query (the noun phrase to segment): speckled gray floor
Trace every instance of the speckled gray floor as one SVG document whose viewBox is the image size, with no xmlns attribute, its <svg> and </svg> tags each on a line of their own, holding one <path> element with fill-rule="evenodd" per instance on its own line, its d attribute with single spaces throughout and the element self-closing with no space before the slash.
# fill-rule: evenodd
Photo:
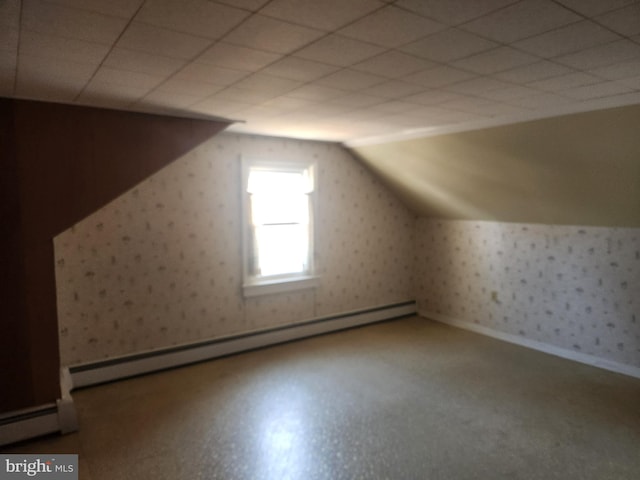
<svg viewBox="0 0 640 480">
<path fill-rule="evenodd" d="M 155 479 L 331 479 L 595 479 L 640 479 L 640 381 L 564 360 L 415 317 L 342 332 L 75 392 L 81 426 L 80 433 L 27 443 L 4 450 L 13 453 L 79 453 L 81 480 Z"/>
</svg>

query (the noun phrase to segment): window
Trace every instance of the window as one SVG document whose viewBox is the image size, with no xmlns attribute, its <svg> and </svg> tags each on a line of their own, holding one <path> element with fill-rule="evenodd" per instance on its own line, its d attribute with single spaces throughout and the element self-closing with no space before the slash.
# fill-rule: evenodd
<svg viewBox="0 0 640 480">
<path fill-rule="evenodd" d="M 276 162 L 248 159 L 243 162 L 244 214 L 244 258 L 245 268 L 244 291 L 245 297 L 313 287 L 315 283 L 313 260 L 313 231 L 315 180 L 314 164 L 287 162 Z"/>
</svg>

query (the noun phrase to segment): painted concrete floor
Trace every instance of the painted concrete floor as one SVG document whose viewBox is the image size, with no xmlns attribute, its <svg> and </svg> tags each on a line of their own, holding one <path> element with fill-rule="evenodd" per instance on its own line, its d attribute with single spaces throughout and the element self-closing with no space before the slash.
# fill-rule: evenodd
<svg viewBox="0 0 640 480">
<path fill-rule="evenodd" d="M 48 438 L 15 446 L 4 453 L 79 453 L 82 480 L 159 479 L 329 479 L 580 479 L 640 479 L 640 381 L 529 350 L 415 317 L 346 331 L 74 392 L 82 430 L 76 434 Z"/>
</svg>

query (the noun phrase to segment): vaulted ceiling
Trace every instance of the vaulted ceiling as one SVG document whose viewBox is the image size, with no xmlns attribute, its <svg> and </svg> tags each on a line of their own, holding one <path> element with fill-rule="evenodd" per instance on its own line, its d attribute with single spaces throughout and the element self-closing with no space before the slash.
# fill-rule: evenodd
<svg viewBox="0 0 640 480">
<path fill-rule="evenodd" d="M 640 103 L 640 1 L 634 0 L 80 0 L 0 0 L 0 95 L 129 110 L 204 117 L 224 117 L 239 120 L 230 130 L 325 140 L 350 141 L 394 133 L 408 134 L 491 123 L 503 123 L 573 111 Z"/>
</svg>

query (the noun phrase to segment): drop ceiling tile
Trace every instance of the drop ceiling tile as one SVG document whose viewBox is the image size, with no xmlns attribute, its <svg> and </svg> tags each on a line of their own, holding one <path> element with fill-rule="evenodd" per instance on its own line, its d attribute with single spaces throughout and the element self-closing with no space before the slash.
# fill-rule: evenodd
<svg viewBox="0 0 640 480">
<path fill-rule="evenodd" d="M 254 12 L 258 10 L 271 0 L 216 0 L 217 2 L 238 8 L 240 8 Z"/>
<path fill-rule="evenodd" d="M 425 87 L 432 88 L 439 87 L 464 80 L 477 76 L 469 72 L 444 65 L 403 77 L 404 80 L 410 83 L 415 83 Z"/>
<path fill-rule="evenodd" d="M 439 105 L 443 107 L 488 117 L 501 116 L 522 113 L 524 109 L 523 108 L 499 102 L 473 97 L 468 97 L 464 99 L 449 102 Z"/>
<path fill-rule="evenodd" d="M 177 93 L 158 90 L 154 90 L 142 98 L 141 98 L 139 102 L 144 105 L 153 105 L 178 108 L 184 108 L 204 100 L 202 96 L 184 93 Z"/>
<path fill-rule="evenodd" d="M 595 18 L 596 21 L 621 34 L 627 36 L 631 36 L 640 34 L 640 3 L 636 3 L 626 7 L 601 15 Z"/>
<path fill-rule="evenodd" d="M 517 85 L 513 85 L 505 88 L 497 89 L 478 93 L 478 96 L 488 99 L 493 100 L 503 101 L 511 104 L 511 101 L 517 99 L 537 95 L 541 93 L 540 91 L 535 89 Z"/>
<path fill-rule="evenodd" d="M 267 90 L 256 90 L 244 88 L 240 88 L 235 86 L 231 86 L 223 89 L 216 93 L 215 97 L 237 102 L 248 103 L 254 105 L 260 104 L 279 96 L 279 95 L 272 93 Z"/>
<path fill-rule="evenodd" d="M 247 11 L 216 3 L 205 0 L 147 0 L 136 16 L 137 21 L 189 34 L 217 40 L 250 15 Z"/>
<path fill-rule="evenodd" d="M 621 83 L 613 81 L 608 81 L 601 83 L 579 87 L 569 89 L 562 92 L 562 95 L 580 100 L 587 100 L 618 95 L 634 91 L 631 88 Z"/>
<path fill-rule="evenodd" d="M 368 95 L 376 96 L 386 98 L 399 98 L 414 94 L 423 90 L 422 86 L 397 80 L 390 80 L 383 83 L 361 90 L 361 93 Z"/>
<path fill-rule="evenodd" d="M 190 59 L 195 56 L 210 44 L 210 40 L 182 33 L 172 31 L 162 28 L 137 22 L 133 22 L 127 29 L 116 45 L 119 47 L 164 56 L 180 59 Z"/>
<path fill-rule="evenodd" d="M 285 95 L 277 97 L 268 101 L 263 104 L 266 107 L 275 109 L 283 113 L 302 109 L 303 108 L 308 107 L 314 104 L 314 102 L 298 98 L 290 97 Z"/>
<path fill-rule="evenodd" d="M 461 28 L 495 40 L 501 42 L 511 43 L 517 40 L 542 33 L 579 20 L 581 17 L 567 9 L 549 0 L 523 0 L 463 25 Z"/>
<path fill-rule="evenodd" d="M 349 91 L 358 90 L 363 90 L 374 85 L 380 84 L 388 80 L 386 78 L 371 74 L 349 69 L 343 69 L 320 79 L 315 82 L 316 84 Z"/>
<path fill-rule="evenodd" d="M 328 31 L 333 31 L 366 15 L 383 6 L 381 2 L 374 0 L 325 0 L 321 1 L 315 0 L 274 0 L 262 9 L 260 13 L 269 16 L 294 23 Z"/>
<path fill-rule="evenodd" d="M 359 108 L 366 107 L 384 102 L 386 100 L 380 97 L 368 95 L 360 93 L 354 93 L 352 92 L 346 95 L 330 100 L 329 103 L 339 103 L 339 104 L 354 108 Z"/>
<path fill-rule="evenodd" d="M 20 18 L 21 2 L 17 1 L 4 1 L 0 3 L 0 29 L 9 28 L 18 28 L 20 23 Z"/>
<path fill-rule="evenodd" d="M 393 6 L 387 6 L 340 30 L 339 33 L 348 37 L 390 48 L 397 47 L 417 40 L 431 33 L 444 29 L 446 26 L 416 14 L 411 13 Z"/>
<path fill-rule="evenodd" d="M 583 72 L 572 73 L 558 76 L 547 79 L 529 83 L 528 86 L 538 89 L 552 92 L 556 92 L 568 89 L 568 88 L 584 86 L 601 82 L 601 79 Z"/>
<path fill-rule="evenodd" d="M 277 61 L 263 69 L 262 72 L 276 76 L 301 81 L 311 81 L 337 71 L 340 67 L 289 56 Z"/>
<path fill-rule="evenodd" d="M 621 40 L 587 49 L 571 54 L 555 58 L 554 61 L 577 69 L 588 70 L 640 57 L 640 45 L 627 40 Z"/>
<path fill-rule="evenodd" d="M 68 79 L 77 83 L 85 83 L 92 77 L 97 67 L 92 63 L 81 63 L 63 59 L 26 55 L 20 55 L 18 58 L 18 82 L 29 79 L 49 79 L 53 81 L 61 81 Z"/>
<path fill-rule="evenodd" d="M 169 57 L 141 52 L 118 47 L 114 47 L 110 52 L 102 65 L 122 70 L 126 70 L 160 76 L 168 76 L 175 72 L 185 65 L 185 61 Z"/>
<path fill-rule="evenodd" d="M 519 0 L 476 0 L 472 1 L 464 0 L 398 0 L 395 5 L 399 6 L 449 25 L 456 25 L 487 14 L 493 11 L 517 2 Z"/>
<path fill-rule="evenodd" d="M 352 107 L 347 106 L 336 102 L 331 103 L 329 102 L 321 102 L 309 109 L 305 109 L 304 111 L 295 112 L 294 115 L 303 115 L 308 114 L 308 118 L 312 118 L 329 117 L 337 115 L 343 114 L 352 110 Z"/>
<path fill-rule="evenodd" d="M 221 117 L 234 115 L 236 113 L 251 107 L 251 103 L 242 102 L 235 100 L 231 100 L 227 98 L 222 98 L 217 95 L 213 96 L 195 104 L 190 107 L 193 111 Z"/>
<path fill-rule="evenodd" d="M 466 95 L 475 95 L 494 90 L 511 88 L 514 85 L 489 77 L 479 77 L 467 80 L 443 87 L 445 90 Z"/>
<path fill-rule="evenodd" d="M 2 28 L 0 31 L 0 51 L 13 53 L 15 55 L 17 52 L 18 48 L 19 30 L 16 28 Z"/>
<path fill-rule="evenodd" d="M 59 5 L 87 10 L 97 13 L 130 19 L 142 4 L 144 0 L 46 0 L 47 2 Z"/>
<path fill-rule="evenodd" d="M 439 126 L 464 121 L 470 121 L 476 119 L 476 117 L 469 114 L 461 112 L 438 107 L 430 106 L 432 107 L 422 107 L 418 109 L 410 111 L 405 114 L 408 117 L 419 119 L 423 126 L 427 121 L 429 125 Z"/>
<path fill-rule="evenodd" d="M 593 16 L 612 10 L 617 9 L 629 4 L 636 2 L 638 0 L 605 0 L 607 1 L 599 0 L 556 0 L 560 3 L 570 8 L 587 16 Z"/>
<path fill-rule="evenodd" d="M 92 79 L 78 98 L 79 101 L 84 101 L 92 97 L 98 97 L 111 98 L 119 100 L 125 100 L 130 103 L 141 98 L 149 92 L 150 88 L 138 87 L 131 85 L 127 86 L 120 83 L 116 83 L 106 82 L 95 78 Z"/>
<path fill-rule="evenodd" d="M 404 98 L 405 101 L 416 103 L 426 106 L 435 105 L 449 101 L 457 100 L 465 96 L 445 90 L 437 90 L 429 90 L 412 95 Z"/>
<path fill-rule="evenodd" d="M 268 93 L 273 97 L 283 95 L 292 90 L 294 90 L 303 84 L 299 81 L 275 76 L 264 73 L 254 73 L 246 78 L 235 83 L 235 87 L 247 89 L 254 91 Z"/>
<path fill-rule="evenodd" d="M 427 69 L 434 66 L 435 64 L 427 60 L 420 59 L 413 56 L 401 52 L 390 50 L 356 64 L 352 68 L 362 71 L 390 78 L 396 78 Z"/>
<path fill-rule="evenodd" d="M 630 60 L 615 64 L 597 68 L 588 72 L 600 77 L 612 80 L 622 80 L 626 78 L 632 78 L 640 75 L 640 57 L 637 57 Z"/>
<path fill-rule="evenodd" d="M 517 42 L 513 45 L 517 48 L 545 58 L 549 58 L 578 51 L 587 48 L 606 43 L 619 39 L 620 37 L 603 27 L 591 21 L 585 20 L 563 27 L 523 40 Z"/>
<path fill-rule="evenodd" d="M 390 100 L 370 107 L 369 106 L 369 110 L 375 112 L 380 112 L 389 114 L 400 113 L 405 113 L 414 110 L 418 109 L 421 105 L 418 105 L 398 100 Z"/>
<path fill-rule="evenodd" d="M 453 62 L 452 65 L 458 68 L 481 74 L 490 74 L 537 62 L 539 58 L 506 46 L 501 47 Z"/>
<path fill-rule="evenodd" d="M 220 91 L 225 87 L 207 82 L 193 80 L 189 80 L 177 78 L 170 78 L 162 83 L 156 89 L 160 91 L 181 94 L 195 95 L 203 97 L 211 95 Z"/>
<path fill-rule="evenodd" d="M 416 42 L 411 43 L 400 48 L 403 51 L 420 57 L 442 62 L 447 62 L 459 59 L 497 47 L 499 45 L 492 41 L 462 30 L 454 28 L 449 29 L 436 33 Z"/>
<path fill-rule="evenodd" d="M 240 25 L 225 37 L 225 42 L 247 47 L 278 53 L 286 54 L 302 47 L 325 34 L 322 31 L 288 23 L 256 14 Z"/>
<path fill-rule="evenodd" d="M 13 96 L 14 92 L 15 76 L 15 62 L 10 63 L 6 63 L 2 62 L 4 63 L 0 63 L 0 96 L 9 97 Z M 5 60 L 0 54 L 0 61 Z"/>
<path fill-rule="evenodd" d="M 124 70 L 115 69 L 110 67 L 102 66 L 98 70 L 93 77 L 92 81 L 100 83 L 115 85 L 126 87 L 136 88 L 149 90 L 157 86 L 164 78 L 160 76 L 152 75 Z"/>
<path fill-rule="evenodd" d="M 81 86 L 72 82 L 61 83 L 53 79 L 30 79 L 28 80 L 18 81 L 14 93 L 17 98 L 26 98 L 49 102 L 70 103 L 74 100 L 81 91 Z"/>
<path fill-rule="evenodd" d="M 241 79 L 247 75 L 247 72 L 196 62 L 192 62 L 172 77 L 179 80 L 200 81 L 222 86 L 227 86 Z"/>
<path fill-rule="evenodd" d="M 198 57 L 199 62 L 245 71 L 254 71 L 266 66 L 282 57 L 282 55 L 230 44 L 222 42 L 218 42 L 211 47 Z"/>
<path fill-rule="evenodd" d="M 100 64 L 109 50 L 108 46 L 102 44 L 54 36 L 25 30 L 21 33 L 20 50 L 20 55 L 41 56 L 52 58 L 57 58 L 74 62 L 92 64 L 96 66 Z"/>
<path fill-rule="evenodd" d="M 553 62 L 543 60 L 538 62 L 518 67 L 494 74 L 494 77 L 505 81 L 517 83 L 527 83 L 573 72 L 573 69 Z"/>
<path fill-rule="evenodd" d="M 67 102 L 71 101 L 80 93 L 95 71 L 95 65 L 74 62 L 58 59 L 52 59 L 44 57 L 34 57 L 26 55 L 21 55 L 18 60 L 18 65 L 15 94 L 20 97 L 35 98 L 35 99 Z"/>
<path fill-rule="evenodd" d="M 520 107 L 535 110 L 539 110 L 547 108 L 556 108 L 559 106 L 565 105 L 574 102 L 572 100 L 557 94 L 551 93 L 539 93 L 535 95 L 512 99 L 508 101 L 509 104 Z"/>
<path fill-rule="evenodd" d="M 320 85 L 312 84 L 307 84 L 289 93 L 288 96 L 295 98 L 299 98 L 314 101 L 324 101 L 334 99 L 342 96 L 346 93 L 344 91 Z"/>
<path fill-rule="evenodd" d="M 23 0 L 22 27 L 26 30 L 34 31 L 39 33 L 53 35 L 109 45 L 115 41 L 128 23 L 126 19 L 109 16 L 78 9 L 60 6 L 37 0 Z"/>
<path fill-rule="evenodd" d="M 380 53 L 384 50 L 381 47 L 342 36 L 333 34 L 323 38 L 295 53 L 295 56 L 334 65 L 346 67 L 362 61 Z"/>
<path fill-rule="evenodd" d="M 640 75 L 633 77 L 629 77 L 618 80 L 618 82 L 629 87 L 633 89 L 633 90 L 640 91 Z"/>
</svg>

